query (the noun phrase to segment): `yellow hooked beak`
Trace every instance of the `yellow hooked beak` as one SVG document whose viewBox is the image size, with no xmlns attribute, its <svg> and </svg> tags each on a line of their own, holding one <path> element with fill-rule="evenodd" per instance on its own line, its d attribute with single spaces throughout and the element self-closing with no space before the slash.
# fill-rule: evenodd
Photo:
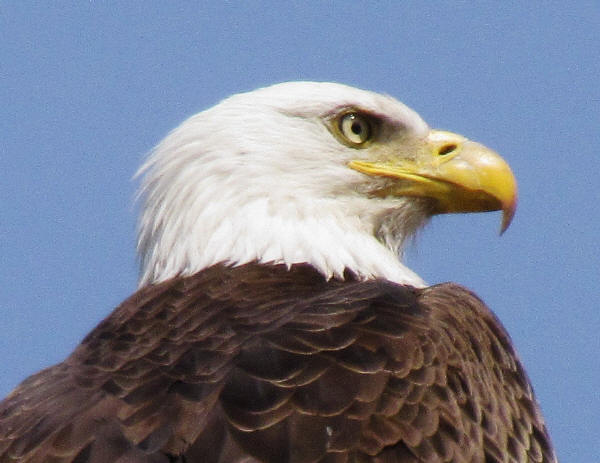
<svg viewBox="0 0 600 463">
<path fill-rule="evenodd" d="M 434 199 L 434 213 L 480 212 L 502 210 L 503 214 L 501 229 L 501 234 L 508 228 L 515 212 L 517 201 L 517 186 L 515 178 L 509 166 L 498 154 L 482 145 L 450 132 L 432 130 L 417 153 L 409 159 L 393 155 L 381 161 L 354 160 L 349 163 L 349 167 L 365 174 L 385 177 L 402 180 L 383 191 L 385 195 L 423 197 Z"/>
</svg>

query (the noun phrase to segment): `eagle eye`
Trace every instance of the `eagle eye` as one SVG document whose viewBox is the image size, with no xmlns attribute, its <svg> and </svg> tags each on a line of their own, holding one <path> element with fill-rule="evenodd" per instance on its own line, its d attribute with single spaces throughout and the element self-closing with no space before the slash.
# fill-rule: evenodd
<svg viewBox="0 0 600 463">
<path fill-rule="evenodd" d="M 370 119 L 364 115 L 356 112 L 352 112 L 342 115 L 339 119 L 339 131 L 346 141 L 355 146 L 361 145 L 371 139 L 372 133 L 372 125 Z"/>
</svg>

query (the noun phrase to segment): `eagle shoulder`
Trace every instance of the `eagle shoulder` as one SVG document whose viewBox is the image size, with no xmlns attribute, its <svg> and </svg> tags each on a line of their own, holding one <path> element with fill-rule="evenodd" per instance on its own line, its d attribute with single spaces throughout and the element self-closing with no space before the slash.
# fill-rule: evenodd
<svg viewBox="0 0 600 463">
<path fill-rule="evenodd" d="M 24 381 L 0 406 L 0 461 L 46 461 L 52 458 L 66 462 L 135 461 L 193 461 L 216 462 L 247 461 L 423 461 L 550 462 L 555 460 L 534 394 L 504 328 L 481 300 L 459 285 L 443 284 L 419 290 L 381 280 L 362 281 L 347 273 L 345 280 L 327 280 L 310 267 L 249 264 L 232 268 L 217 265 L 190 277 L 180 277 L 141 289 L 97 326 L 67 360 Z"/>
</svg>

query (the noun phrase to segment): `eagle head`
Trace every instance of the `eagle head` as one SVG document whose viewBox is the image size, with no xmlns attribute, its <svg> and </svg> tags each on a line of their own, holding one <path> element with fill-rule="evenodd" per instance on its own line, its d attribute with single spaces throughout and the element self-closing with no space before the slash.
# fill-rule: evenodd
<svg viewBox="0 0 600 463">
<path fill-rule="evenodd" d="M 422 287 L 423 281 L 400 261 L 404 244 L 433 214 L 503 210 L 502 232 L 508 227 L 515 211 L 517 195 L 516 181 L 506 162 L 494 151 L 454 133 L 430 129 L 416 112 L 388 96 L 333 83 L 289 82 L 233 96 L 183 122 L 156 147 L 139 172 L 143 177 L 140 193 L 143 204 L 138 233 L 138 250 L 141 261 L 140 285 L 161 281 L 177 275 L 189 275 L 215 264 L 239 265 L 253 261 L 265 263 L 310 263 L 327 278 L 342 278 L 346 269 L 361 278 L 381 278 Z"/>
</svg>

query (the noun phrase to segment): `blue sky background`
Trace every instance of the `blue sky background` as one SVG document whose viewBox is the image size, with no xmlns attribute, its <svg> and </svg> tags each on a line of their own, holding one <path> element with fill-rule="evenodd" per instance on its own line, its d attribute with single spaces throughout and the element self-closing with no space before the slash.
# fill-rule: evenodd
<svg viewBox="0 0 600 463">
<path fill-rule="evenodd" d="M 0 396 L 4 396 L 26 376 L 65 357 L 91 328 L 136 288 L 134 174 L 145 154 L 180 121 L 231 94 L 286 80 L 336 81 L 391 94 L 417 110 L 433 127 L 456 131 L 496 149 L 511 163 L 520 185 L 520 203 L 512 227 L 499 239 L 499 213 L 436 217 L 407 255 L 409 265 L 430 282 L 457 281 L 473 289 L 491 306 L 509 330 L 533 382 L 562 462 L 594 462 L 600 453 L 600 253 L 599 249 L 600 209 L 600 3 L 593 1 L 563 2 L 288 2 L 203 2 L 0 2 L 0 325 Z"/>
</svg>

